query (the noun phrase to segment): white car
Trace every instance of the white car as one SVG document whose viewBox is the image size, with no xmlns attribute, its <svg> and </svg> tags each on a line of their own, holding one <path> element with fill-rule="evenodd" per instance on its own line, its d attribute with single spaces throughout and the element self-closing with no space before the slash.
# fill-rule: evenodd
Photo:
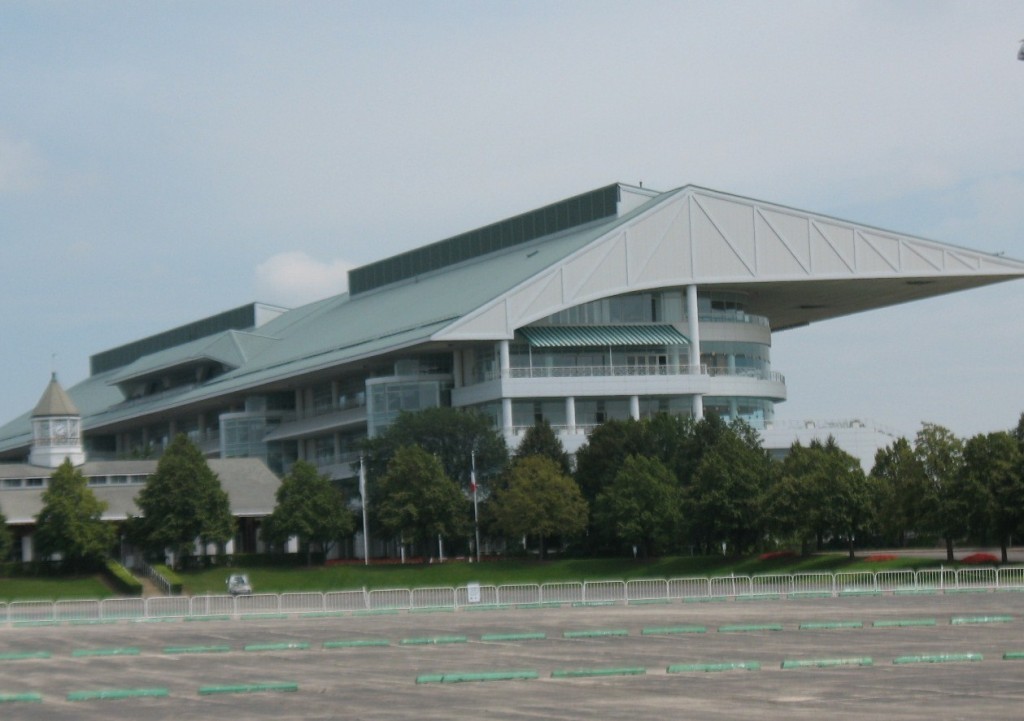
<svg viewBox="0 0 1024 721">
<path fill-rule="evenodd" d="M 230 594 L 234 596 L 241 595 L 247 595 L 252 594 L 252 587 L 246 574 L 232 574 L 227 581 L 227 589 Z"/>
</svg>

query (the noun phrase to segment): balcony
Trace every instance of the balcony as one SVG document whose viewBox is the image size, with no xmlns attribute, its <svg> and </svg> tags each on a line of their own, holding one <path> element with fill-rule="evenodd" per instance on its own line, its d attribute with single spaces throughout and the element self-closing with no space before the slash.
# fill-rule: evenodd
<svg viewBox="0 0 1024 721">
<path fill-rule="evenodd" d="M 785 379 L 782 373 L 746 368 L 712 368 L 702 365 L 699 373 L 690 373 L 691 365 L 554 366 L 515 367 L 502 374 L 495 372 L 487 373 L 483 382 L 452 390 L 452 403 L 457 406 L 473 405 L 505 398 L 582 397 L 599 397 L 637 395 L 739 395 L 781 400 L 786 398 Z"/>
</svg>

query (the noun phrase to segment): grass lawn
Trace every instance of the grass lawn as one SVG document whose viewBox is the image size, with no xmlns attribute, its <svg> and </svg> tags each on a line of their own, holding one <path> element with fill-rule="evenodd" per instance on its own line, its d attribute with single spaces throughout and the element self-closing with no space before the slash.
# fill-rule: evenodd
<svg viewBox="0 0 1024 721">
<path fill-rule="evenodd" d="M 0 602 L 7 602 L 19 600 L 44 600 L 48 601 L 80 599 L 103 599 L 117 595 L 107 586 L 99 576 L 76 576 L 72 577 L 0 577 Z"/>
<path fill-rule="evenodd" d="M 474 582 L 491 585 L 564 581 L 626 580 L 645 578 L 675 578 L 737 575 L 844 572 L 953 567 L 939 560 L 912 556 L 877 562 L 866 561 L 866 554 L 851 561 L 844 553 L 827 553 L 804 557 L 791 557 L 763 560 L 756 556 L 733 558 L 717 556 L 687 556 L 637 560 L 627 558 L 535 560 L 496 560 L 474 563 L 451 561 L 441 564 L 384 564 L 365 566 L 357 563 L 328 566 L 250 567 L 219 567 L 181 573 L 187 595 L 223 594 L 229 573 L 248 572 L 255 593 L 401 588 L 452 587 Z M 44 577 L 0 577 L 0 602 L 31 600 L 101 599 L 117 596 L 98 576 L 64 578 Z"/>
<path fill-rule="evenodd" d="M 910 557 L 872 563 L 861 557 L 850 561 L 845 554 L 820 554 L 805 558 L 786 558 L 761 561 L 757 556 L 738 558 L 712 557 L 667 557 L 645 561 L 629 559 L 577 559 L 544 561 L 528 560 L 493 560 L 478 564 L 459 561 L 428 565 L 421 564 L 339 565 L 324 567 L 221 567 L 181 573 L 187 594 L 224 593 L 227 576 L 232 572 L 248 572 L 255 593 L 401 588 L 450 587 L 475 582 L 492 585 L 565 581 L 627 580 L 645 578 L 672 578 L 704 576 L 834 572 L 929 568 L 941 565 L 939 560 Z"/>
</svg>

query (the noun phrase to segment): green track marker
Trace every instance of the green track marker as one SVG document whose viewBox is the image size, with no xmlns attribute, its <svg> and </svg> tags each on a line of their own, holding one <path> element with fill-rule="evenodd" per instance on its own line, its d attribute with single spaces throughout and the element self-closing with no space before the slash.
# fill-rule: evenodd
<svg viewBox="0 0 1024 721">
<path fill-rule="evenodd" d="M 937 625 L 935 619 L 905 619 L 901 620 L 881 620 L 873 622 L 873 627 L 879 628 L 894 627 L 916 627 L 933 626 Z"/>
<path fill-rule="evenodd" d="M 244 621 L 263 620 L 271 620 L 275 619 L 278 620 L 287 619 L 288 615 L 284 613 L 270 613 L 266 614 L 244 614 L 240 616 L 240 619 Z"/>
<path fill-rule="evenodd" d="M 743 662 L 709 663 L 676 664 L 667 666 L 666 673 L 705 672 L 715 672 L 737 670 L 744 670 L 753 671 L 760 670 L 760 663 L 755 661 L 747 661 Z"/>
<path fill-rule="evenodd" d="M 228 652 L 231 650 L 230 646 L 224 645 L 210 645 L 206 646 L 187 646 L 165 647 L 164 654 L 189 654 L 212 653 L 219 653 Z"/>
<path fill-rule="evenodd" d="M 165 697 L 169 695 L 167 688 L 143 688 L 141 689 L 110 689 L 72 692 L 67 694 L 67 701 L 111 700 L 146 697 Z"/>
<path fill-rule="evenodd" d="M 607 629 L 603 630 L 564 631 L 563 638 L 590 638 L 601 637 L 624 636 L 628 636 L 628 631 L 624 629 Z"/>
<path fill-rule="evenodd" d="M 290 682 L 272 682 L 266 683 L 203 686 L 199 688 L 198 693 L 200 695 L 264 692 L 272 691 L 279 692 L 294 692 L 298 690 L 298 684 Z"/>
<path fill-rule="evenodd" d="M 863 628 L 863 623 L 859 621 L 849 621 L 845 622 L 811 622 L 800 624 L 799 630 L 825 630 L 840 629 Z"/>
<path fill-rule="evenodd" d="M 323 649 L 345 648 L 358 647 L 374 647 L 389 646 L 389 641 L 382 639 L 353 639 L 355 640 L 328 641 L 323 643 Z"/>
<path fill-rule="evenodd" d="M 306 642 L 287 642 L 283 643 L 275 643 L 253 644 L 246 645 L 244 648 L 245 651 L 277 651 L 300 650 L 306 650 L 310 648 L 310 643 Z"/>
<path fill-rule="evenodd" d="M 466 643 L 468 640 L 466 636 L 442 636 L 438 637 L 423 637 L 403 639 L 400 642 L 401 645 L 433 645 L 457 643 Z"/>
<path fill-rule="evenodd" d="M 655 627 L 644 628 L 641 633 L 643 635 L 666 635 L 675 634 L 698 633 L 706 633 L 706 627 L 695 625 L 685 625 L 683 626 Z"/>
<path fill-rule="evenodd" d="M 126 647 L 122 648 L 96 649 L 77 649 L 72 652 L 72 657 L 109 656 L 118 656 L 122 655 L 135 656 L 140 654 L 140 650 L 135 647 Z"/>
<path fill-rule="evenodd" d="M 51 657 L 50 652 L 42 651 L 37 651 L 33 652 L 12 652 L 0 653 L 0 661 L 28 660 L 29 659 L 47 659 Z"/>
<path fill-rule="evenodd" d="M 538 672 L 530 670 L 515 670 L 511 671 L 487 672 L 461 672 L 438 674 L 423 674 L 416 678 L 416 684 L 437 683 L 450 683 L 516 680 L 528 680 L 538 678 Z"/>
<path fill-rule="evenodd" d="M 862 657 L 858 658 L 845 658 L 798 660 L 786 660 L 781 663 L 780 668 L 784 669 L 805 668 L 823 668 L 843 666 L 869 666 L 873 665 L 873 659 L 869 657 Z"/>
<path fill-rule="evenodd" d="M 995 623 L 1014 622 L 1014 617 L 1006 615 L 1001 615 L 997 616 L 987 616 L 965 617 L 954 617 L 950 620 L 952 625 L 961 625 L 978 624 Z"/>
<path fill-rule="evenodd" d="M 1003 660 L 1024 660 L 1024 651 L 1013 651 L 1004 653 Z"/>
<path fill-rule="evenodd" d="M 510 641 L 533 640 L 543 640 L 547 637 L 546 633 L 540 632 L 534 633 L 509 633 L 483 634 L 480 638 L 481 641 Z"/>
<path fill-rule="evenodd" d="M 982 661 L 984 657 L 980 654 L 974 653 L 957 653 L 953 654 L 915 655 L 898 657 L 893 660 L 893 664 L 930 663 L 957 662 L 969 662 Z"/>
<path fill-rule="evenodd" d="M 725 625 L 718 628 L 718 632 L 748 632 L 769 631 L 774 632 L 783 631 L 782 624 L 765 624 L 755 625 L 739 624 L 737 625 Z"/>
<path fill-rule="evenodd" d="M 539 676 L 536 671 L 525 671 L 482 672 L 484 673 L 447 673 L 442 676 L 442 683 L 452 683 L 482 681 L 523 680 L 535 679 Z"/>
<path fill-rule="evenodd" d="M 40 693 L 28 692 L 26 693 L 0 693 L 0 703 L 31 702 L 43 702 Z"/>
<path fill-rule="evenodd" d="M 206 615 L 204 616 L 187 616 L 182 620 L 189 622 L 225 621 L 231 620 L 231 615 Z"/>
<path fill-rule="evenodd" d="M 625 667 L 621 668 L 576 669 L 566 670 L 556 670 L 551 672 L 551 678 L 572 678 L 635 675 L 642 675 L 646 674 L 646 669 L 642 667 Z"/>
</svg>

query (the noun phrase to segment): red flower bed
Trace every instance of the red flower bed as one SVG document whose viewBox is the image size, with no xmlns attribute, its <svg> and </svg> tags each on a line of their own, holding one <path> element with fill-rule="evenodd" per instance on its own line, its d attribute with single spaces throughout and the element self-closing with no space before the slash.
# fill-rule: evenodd
<svg viewBox="0 0 1024 721">
<path fill-rule="evenodd" d="M 765 561 L 798 557 L 794 551 L 785 551 L 776 551 L 764 553 L 759 556 L 759 560 Z"/>
<path fill-rule="evenodd" d="M 900 557 L 895 554 L 872 554 L 868 556 L 865 560 L 868 562 L 879 562 L 896 560 Z"/>
<path fill-rule="evenodd" d="M 995 564 L 999 563 L 999 559 L 995 555 L 987 553 L 975 553 L 961 559 L 961 562 L 967 564 Z"/>
</svg>

